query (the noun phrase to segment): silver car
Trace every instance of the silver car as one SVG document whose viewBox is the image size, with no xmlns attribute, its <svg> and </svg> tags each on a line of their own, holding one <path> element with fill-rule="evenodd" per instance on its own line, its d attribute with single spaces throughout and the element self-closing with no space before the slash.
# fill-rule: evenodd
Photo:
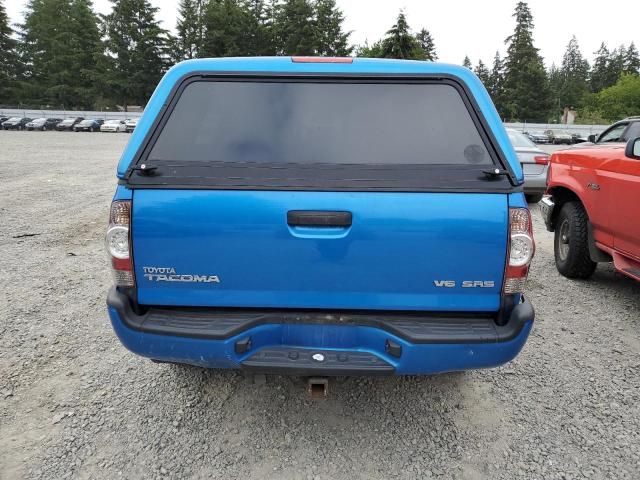
<svg viewBox="0 0 640 480">
<path fill-rule="evenodd" d="M 557 130 L 547 130 L 543 133 L 548 136 L 550 140 L 550 143 L 555 144 L 565 144 L 570 145 L 574 143 L 572 135 L 566 132 L 561 131 Z"/>
<path fill-rule="evenodd" d="M 549 167 L 549 155 L 542 150 L 525 135 L 512 129 L 507 129 L 508 136 L 518 156 L 518 158 L 522 166 L 525 180 L 524 187 L 524 192 L 528 202 L 533 203 L 539 202 L 546 189 L 547 172 Z"/>
</svg>

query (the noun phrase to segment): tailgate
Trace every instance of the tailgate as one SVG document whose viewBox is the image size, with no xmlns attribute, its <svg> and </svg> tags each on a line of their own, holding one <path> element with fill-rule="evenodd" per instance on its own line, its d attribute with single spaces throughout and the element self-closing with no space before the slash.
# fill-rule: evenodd
<svg viewBox="0 0 640 480">
<path fill-rule="evenodd" d="M 507 238 L 507 195 L 501 194 L 322 192 L 137 190 L 133 202 L 133 255 L 140 303 L 149 305 L 298 308 L 492 311 L 499 308 Z M 351 212 L 351 226 L 290 226 L 286 214 L 293 211 Z"/>
<path fill-rule="evenodd" d="M 499 308 L 507 245 L 508 194 L 514 190 L 508 175 L 487 176 L 498 167 L 507 168 L 461 83 L 444 78 L 346 78 L 307 77 L 230 78 L 213 76 L 188 78 L 167 103 L 167 111 L 156 123 L 127 174 L 127 185 L 133 189 L 132 240 L 138 302 L 144 305 L 224 307 L 494 311 Z"/>
</svg>

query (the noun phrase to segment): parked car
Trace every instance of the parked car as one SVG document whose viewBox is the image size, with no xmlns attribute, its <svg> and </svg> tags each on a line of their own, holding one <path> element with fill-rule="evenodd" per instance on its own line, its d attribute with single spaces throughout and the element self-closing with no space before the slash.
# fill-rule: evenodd
<svg viewBox="0 0 640 480">
<path fill-rule="evenodd" d="M 126 146 L 117 169 L 118 182 L 105 238 L 116 285 L 108 292 L 108 310 L 115 333 L 128 349 L 150 359 L 219 368 L 241 368 L 248 372 L 319 376 L 389 374 L 422 374 L 498 366 L 514 358 L 526 342 L 534 320 L 533 306 L 522 293 L 534 250 L 530 214 L 522 191 L 523 171 L 483 84 L 462 66 L 381 59 L 279 58 L 203 59 L 180 63 L 167 72 L 145 110 L 145 128 Z M 233 82 L 224 81 L 230 70 L 236 74 Z M 371 105 L 386 115 L 372 115 Z"/>
<path fill-rule="evenodd" d="M 133 132 L 137 125 L 138 121 L 137 117 L 133 119 L 127 119 L 125 122 L 126 128 L 126 132 L 129 133 Z"/>
<path fill-rule="evenodd" d="M 121 132 L 126 132 L 126 126 L 124 120 L 106 120 L 100 127 L 100 132 L 112 132 L 116 133 Z"/>
<path fill-rule="evenodd" d="M 587 141 L 588 140 L 581 135 L 582 134 L 576 133 L 571 133 L 572 141 L 573 144 L 583 143 Z"/>
<path fill-rule="evenodd" d="M 571 134 L 557 130 L 553 130 L 549 129 L 543 133 L 549 137 L 550 143 L 555 144 L 565 144 L 569 145 L 573 143 L 573 139 Z"/>
<path fill-rule="evenodd" d="M 549 155 L 539 148 L 525 135 L 513 129 L 507 129 L 507 133 L 522 166 L 525 181 L 524 186 L 524 192 L 529 203 L 536 203 L 540 201 L 546 189 L 546 180 L 549 161 Z"/>
<path fill-rule="evenodd" d="M 63 120 L 59 118 L 42 118 L 38 118 L 33 120 L 25 125 L 26 129 L 31 131 L 32 130 L 39 130 L 43 131 L 55 129 L 56 125 Z"/>
<path fill-rule="evenodd" d="M 30 122 L 32 118 L 24 117 L 12 117 L 2 123 L 2 128 L 5 130 L 22 130 L 25 128 L 26 124 Z"/>
<path fill-rule="evenodd" d="M 78 124 L 84 120 L 84 118 L 82 117 L 73 117 L 65 119 L 64 120 L 56 125 L 55 129 L 59 131 L 63 131 L 72 130 Z"/>
<path fill-rule="evenodd" d="M 640 191 L 640 138 L 629 139 L 627 144 L 605 144 L 557 152 L 552 155 L 547 195 L 542 199 L 540 206 L 548 230 L 555 232 L 554 242 L 555 260 L 558 271 L 568 278 L 587 278 L 593 274 L 598 262 L 612 262 L 618 272 L 640 281 L 640 203 L 637 196 Z"/>
<path fill-rule="evenodd" d="M 10 117 L 6 116 L 0 116 L 0 128 L 4 122 L 10 119 Z"/>
<path fill-rule="evenodd" d="M 550 143 L 550 141 L 549 137 L 545 134 L 541 132 L 524 132 L 525 135 L 529 137 L 530 140 L 537 144 L 546 144 Z"/>
<path fill-rule="evenodd" d="M 100 131 L 100 129 L 105 120 L 102 119 L 85 119 L 73 127 L 73 130 L 76 132 L 86 131 L 91 132 L 96 132 Z"/>
<path fill-rule="evenodd" d="M 599 135 L 589 135 L 587 141 L 591 143 L 601 144 L 622 143 L 626 144 L 630 140 L 640 136 L 640 116 L 632 116 L 617 122 L 612 125 Z"/>
</svg>

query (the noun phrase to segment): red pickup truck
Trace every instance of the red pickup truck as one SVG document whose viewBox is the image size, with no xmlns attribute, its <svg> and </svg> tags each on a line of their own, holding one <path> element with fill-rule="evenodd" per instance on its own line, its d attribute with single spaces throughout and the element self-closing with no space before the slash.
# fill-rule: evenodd
<svg viewBox="0 0 640 480">
<path fill-rule="evenodd" d="M 596 145 L 559 151 L 551 155 L 546 194 L 539 204 L 548 230 L 555 231 L 554 249 L 557 269 L 563 275 L 570 278 L 588 278 L 595 270 L 598 262 L 612 262 L 618 271 L 640 281 L 640 137 L 631 139 L 627 144 L 607 145 Z"/>
</svg>

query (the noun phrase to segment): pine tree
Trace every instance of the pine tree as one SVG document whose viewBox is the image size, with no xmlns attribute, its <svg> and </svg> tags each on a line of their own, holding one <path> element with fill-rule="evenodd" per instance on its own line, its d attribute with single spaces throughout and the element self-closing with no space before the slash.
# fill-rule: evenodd
<svg viewBox="0 0 640 480">
<path fill-rule="evenodd" d="M 22 64 L 26 67 L 24 82 L 22 84 L 22 97 L 27 99 L 35 105 L 50 105 L 71 107 L 72 95 L 70 84 L 73 80 L 73 75 L 70 55 L 71 43 L 71 32 L 69 20 L 71 16 L 71 0 L 30 0 L 26 6 L 24 23 L 19 26 L 20 30 Z"/>
<path fill-rule="evenodd" d="M 438 58 L 436 50 L 434 41 L 431 34 L 427 29 L 423 28 L 421 31 L 416 34 L 416 38 L 423 53 L 424 59 L 428 61 L 436 61 Z"/>
<path fill-rule="evenodd" d="M 623 44 L 618 47 L 611 52 L 610 61 L 610 68 L 612 77 L 615 76 L 616 83 L 622 74 L 623 74 L 627 57 L 627 49 Z"/>
<path fill-rule="evenodd" d="M 504 118 L 505 113 L 504 108 L 504 63 L 498 51 L 495 53 L 493 65 L 488 80 L 487 88 L 497 110 L 501 117 Z"/>
<path fill-rule="evenodd" d="M 484 63 L 480 59 L 476 68 L 475 71 L 476 74 L 486 87 L 490 84 L 490 73 L 488 69 Z"/>
<path fill-rule="evenodd" d="M 337 8 L 335 0 L 317 0 L 315 4 L 315 22 L 316 52 L 318 55 L 329 56 L 349 56 L 353 50 L 353 47 L 349 46 L 348 41 L 351 32 L 343 32 L 344 15 L 341 10 Z"/>
<path fill-rule="evenodd" d="M 636 75 L 640 74 L 640 56 L 634 42 L 632 42 L 626 50 L 623 63 L 623 73 L 631 75 Z"/>
<path fill-rule="evenodd" d="M 32 0 L 27 3 L 24 24 L 20 26 L 21 48 L 21 60 L 25 69 L 21 92 L 24 100 L 30 104 L 89 108 L 92 104 L 96 93 L 93 80 L 98 56 L 102 54 L 102 50 L 97 18 L 93 11 L 90 0 Z"/>
<path fill-rule="evenodd" d="M 242 43 L 246 44 L 246 55 L 257 56 L 271 56 L 276 54 L 273 36 L 273 6 L 267 3 L 263 0 L 244 0 L 242 6 L 246 13 L 245 18 L 246 25 L 245 29 L 246 41 Z"/>
<path fill-rule="evenodd" d="M 612 65 L 612 56 L 605 43 L 603 41 L 600 47 L 595 53 L 596 57 L 595 57 L 590 77 L 590 86 L 592 92 L 596 93 L 615 84 L 620 73 L 613 70 Z"/>
<path fill-rule="evenodd" d="M 206 7 L 205 20 L 206 31 L 203 46 L 202 56 L 213 57 L 246 56 L 251 39 L 247 31 L 250 20 L 250 12 L 236 0 L 210 0 Z"/>
<path fill-rule="evenodd" d="M 174 56 L 177 61 L 199 57 L 204 39 L 204 7 L 203 0 L 181 0 L 178 9 L 178 17 L 176 27 L 177 34 Z"/>
<path fill-rule="evenodd" d="M 281 4 L 276 6 L 274 30 L 276 45 L 276 50 L 278 54 L 287 55 L 296 55 L 307 56 L 316 54 L 316 31 L 314 5 L 308 0 L 286 0 Z"/>
<path fill-rule="evenodd" d="M 97 65 L 104 53 L 104 47 L 102 43 L 98 17 L 93 10 L 91 0 L 73 0 L 71 11 L 72 16 L 71 21 L 73 28 L 73 49 L 74 53 L 72 69 L 77 73 L 72 83 L 74 96 L 74 105 L 88 109 L 93 107 L 97 93 L 95 79 L 100 73 L 97 69 Z"/>
<path fill-rule="evenodd" d="M 166 31 L 161 28 L 156 18 L 157 8 L 153 7 L 148 0 L 110 0 L 112 4 L 112 12 L 103 18 L 107 51 L 109 55 L 109 65 L 105 76 L 112 93 L 125 109 L 132 104 L 145 105 L 166 68 L 166 50 L 167 44 Z"/>
<path fill-rule="evenodd" d="M 463 66 L 471 70 L 473 69 L 471 60 L 470 59 L 468 56 L 465 56 L 462 65 Z"/>
<path fill-rule="evenodd" d="M 532 14 L 526 2 L 519 1 L 517 5 L 514 14 L 516 25 L 514 33 L 504 41 L 508 45 L 505 66 L 504 96 L 506 100 L 504 106 L 506 116 L 510 119 L 524 121 L 547 121 L 550 109 L 551 99 L 548 84 L 547 73 L 538 50 L 533 43 L 533 30 L 534 26 Z"/>
<path fill-rule="evenodd" d="M 0 0 L 0 103 L 11 103 L 15 101 L 15 88 L 17 64 L 17 59 L 16 48 L 17 44 L 13 36 L 13 31 L 9 24 L 8 18 L 2 0 Z"/>
<path fill-rule="evenodd" d="M 558 92 L 561 90 L 563 83 L 563 76 L 561 71 L 554 62 L 549 69 L 548 74 L 549 83 L 549 87 L 551 92 Z"/>
<path fill-rule="evenodd" d="M 424 54 L 420 44 L 414 35 L 412 35 L 404 13 L 401 11 L 398 16 L 396 23 L 387 33 L 381 44 L 382 50 L 382 56 L 385 58 L 408 59 L 416 59 L 420 60 L 424 59 Z"/>
<path fill-rule="evenodd" d="M 576 38 L 574 35 L 570 41 L 564 54 L 561 69 L 560 68 L 561 82 L 558 92 L 561 107 L 580 108 L 583 104 L 583 100 L 588 91 L 589 65 L 582 55 Z"/>
</svg>

